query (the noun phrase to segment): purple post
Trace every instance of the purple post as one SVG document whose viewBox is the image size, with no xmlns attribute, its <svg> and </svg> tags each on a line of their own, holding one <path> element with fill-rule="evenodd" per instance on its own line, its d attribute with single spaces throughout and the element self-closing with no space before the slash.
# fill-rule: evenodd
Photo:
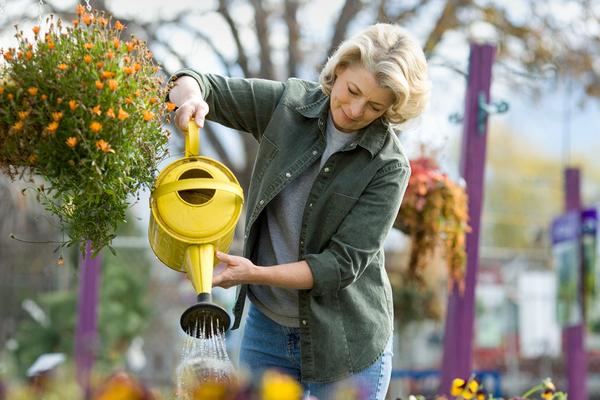
<svg viewBox="0 0 600 400">
<path fill-rule="evenodd" d="M 584 336 L 585 318 L 582 322 L 576 325 L 566 327 L 563 331 L 563 343 L 566 353 L 566 366 L 568 386 L 568 395 L 570 400 L 584 400 L 588 398 L 587 389 L 587 365 L 584 341 Z M 577 211 L 581 210 L 580 183 L 580 172 L 578 168 L 566 168 L 564 172 L 565 184 L 565 211 Z M 584 301 L 583 291 L 584 285 L 583 281 L 584 277 L 583 265 L 580 261 L 579 269 L 580 267 L 579 297 L 578 299 L 580 307 L 583 307 Z"/>
<path fill-rule="evenodd" d="M 101 255 L 99 254 L 94 258 L 91 257 L 91 243 L 87 241 L 85 254 L 81 255 L 79 263 L 79 290 L 77 312 L 77 325 L 75 335 L 75 349 L 74 347 L 77 379 L 83 390 L 86 399 L 91 398 L 90 375 L 94 361 L 94 353 L 97 337 L 97 314 L 98 292 L 100 280 Z"/>
<path fill-rule="evenodd" d="M 480 124 L 480 115 L 479 98 L 482 93 L 488 103 L 491 80 L 491 73 L 496 47 L 489 44 L 470 44 L 469 76 L 465 101 L 464 127 L 460 166 L 460 172 L 466 183 L 471 231 L 466 238 L 467 259 L 464 294 L 460 292 L 455 284 L 449 295 L 445 327 L 440 390 L 440 394 L 449 394 L 453 378 L 467 379 L 472 371 L 472 360 L 474 320 L 475 313 L 474 300 L 478 261 L 481 211 L 483 199 L 484 179 L 484 170 L 486 155 L 487 123 Z"/>
</svg>

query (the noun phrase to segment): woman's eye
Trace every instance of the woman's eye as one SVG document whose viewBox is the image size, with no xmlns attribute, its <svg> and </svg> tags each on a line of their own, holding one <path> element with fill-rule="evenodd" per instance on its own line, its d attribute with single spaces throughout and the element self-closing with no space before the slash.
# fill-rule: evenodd
<svg viewBox="0 0 600 400">
<path fill-rule="evenodd" d="M 357 92 L 353 91 L 352 89 L 348 87 L 348 89 L 349 93 L 353 95 L 357 95 Z"/>
<path fill-rule="evenodd" d="M 372 110 L 376 112 L 380 112 L 382 110 L 376 107 L 372 106 L 371 106 Z"/>
</svg>

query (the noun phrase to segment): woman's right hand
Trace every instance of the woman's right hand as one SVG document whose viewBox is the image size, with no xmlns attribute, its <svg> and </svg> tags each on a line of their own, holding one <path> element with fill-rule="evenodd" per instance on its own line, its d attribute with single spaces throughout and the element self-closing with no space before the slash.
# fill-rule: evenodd
<svg viewBox="0 0 600 400">
<path fill-rule="evenodd" d="M 195 95 L 189 97 L 180 105 L 175 114 L 175 123 L 180 130 L 187 132 L 189 121 L 193 118 L 199 127 L 203 127 L 205 118 L 209 111 L 209 106 L 200 95 Z"/>
</svg>

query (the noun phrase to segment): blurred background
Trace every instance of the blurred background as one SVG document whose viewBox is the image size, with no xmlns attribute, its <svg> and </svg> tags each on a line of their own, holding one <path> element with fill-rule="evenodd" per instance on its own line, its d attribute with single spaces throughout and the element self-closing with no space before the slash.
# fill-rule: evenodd
<svg viewBox="0 0 600 400">
<path fill-rule="evenodd" d="M 125 35 L 134 34 L 146 41 L 166 76 L 185 66 L 204 72 L 282 80 L 291 76 L 315 80 L 328 56 L 344 38 L 377 21 L 398 23 L 416 35 L 428 57 L 433 85 L 431 104 L 422 118 L 408 122 L 400 136 L 411 158 L 433 158 L 450 178 L 460 183 L 459 160 L 470 42 L 493 42 L 498 49 L 492 72 L 491 100 L 508 102 L 509 112 L 489 118 L 480 257 L 476 301 L 474 369 L 486 371 L 503 396 L 517 395 L 549 375 L 561 389 L 566 387 L 565 356 L 561 344 L 561 330 L 556 315 L 557 277 L 553 267 L 550 228 L 553 219 L 564 209 L 563 170 L 567 165 L 581 168 L 583 205 L 600 205 L 600 107 L 600 2 L 592 0 L 503 1 L 487 0 L 213 0 L 129 1 L 89 0 L 90 6 L 108 13 L 126 25 Z M 28 184 L 0 175 L 0 380 L 9 387 L 27 382 L 27 371 L 43 353 L 65 353 L 67 365 L 72 365 L 80 261 L 77 248 L 55 250 L 62 236 L 56 224 L 31 195 L 21 194 Z M 133 199 L 128 220 L 113 243 L 117 255 L 103 252 L 95 367 L 100 376 L 124 369 L 161 393 L 170 393 L 183 346 L 178 317 L 196 298 L 191 284 L 178 273 L 165 267 L 152 255 L 146 235 L 149 213 L 147 191 Z M 435 393 L 437 375 L 425 373 L 440 369 L 447 285 L 447 270 L 442 256 L 436 253 L 428 260 L 426 285 L 415 288 L 405 282 L 395 287 L 396 319 L 394 369 L 397 373 L 391 384 L 390 399 L 413 393 Z M 216 158 L 231 168 L 246 189 L 257 147 L 250 136 L 209 123 L 201 133 L 201 154 Z M 64 0 L 0 0 L 0 47 L 15 46 L 15 24 L 26 31 L 52 13 L 71 22 L 77 2 Z M 600 324 L 590 324 L 586 343 L 589 398 L 600 398 Z M 391 275 L 405 268 L 410 249 L 409 239 L 395 228 L 386 241 L 387 267 Z M 230 311 L 236 290 L 215 289 L 214 297 Z M 183 156 L 182 137 L 174 133 L 168 163 Z M 236 360 L 240 330 L 231 332 L 227 339 L 230 356 Z M 231 253 L 241 254 L 242 217 Z"/>
</svg>

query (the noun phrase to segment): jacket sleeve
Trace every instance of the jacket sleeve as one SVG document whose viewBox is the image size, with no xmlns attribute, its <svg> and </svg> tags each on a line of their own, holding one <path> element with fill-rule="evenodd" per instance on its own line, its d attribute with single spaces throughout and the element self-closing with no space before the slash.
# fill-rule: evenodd
<svg viewBox="0 0 600 400">
<path fill-rule="evenodd" d="M 192 77 L 198 82 L 202 94 L 210 109 L 207 119 L 237 130 L 249 132 L 259 141 L 271 118 L 273 112 L 279 103 L 285 89 L 285 84 L 281 82 L 259 79 L 230 78 L 212 74 L 202 74 L 190 69 L 182 69 L 175 73 L 170 80 L 174 80 L 181 76 L 186 75 Z"/>
<path fill-rule="evenodd" d="M 326 248 L 320 254 L 308 254 L 304 257 L 312 272 L 314 283 L 310 292 L 314 297 L 340 290 L 354 282 L 383 250 L 383 243 L 391 228 L 399 209 L 410 175 L 410 167 L 400 162 L 390 166 L 384 167 L 376 174 L 342 222 Z"/>
</svg>

